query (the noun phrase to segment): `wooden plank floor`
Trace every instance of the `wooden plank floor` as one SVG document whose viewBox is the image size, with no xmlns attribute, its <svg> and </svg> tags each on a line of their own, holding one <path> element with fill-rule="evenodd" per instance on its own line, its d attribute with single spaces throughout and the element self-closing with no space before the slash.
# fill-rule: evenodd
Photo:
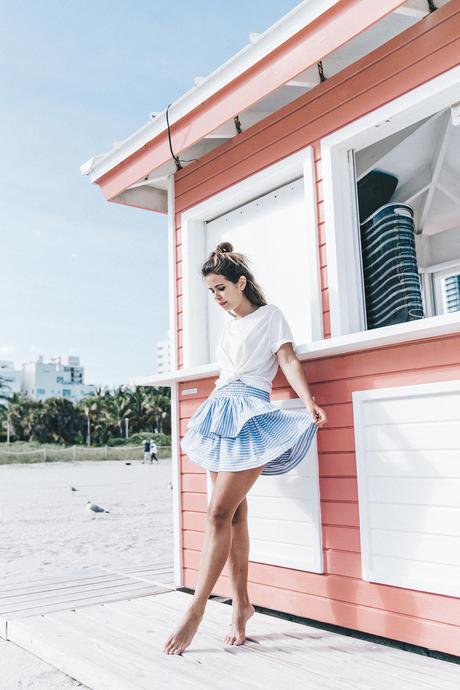
<svg viewBox="0 0 460 690">
<path fill-rule="evenodd" d="M 37 579 L 30 581 L 4 580 L 0 582 L 0 636 L 7 640 L 7 630 L 10 620 L 76 608 L 156 594 L 174 589 L 173 563 L 165 562 L 127 567 L 116 570 L 99 567 L 83 568 L 60 576 Z"/>
<path fill-rule="evenodd" d="M 181 655 L 165 655 L 161 649 L 163 642 L 176 625 L 190 601 L 191 594 L 174 590 L 166 591 L 160 581 L 159 590 L 147 596 L 125 596 L 123 600 L 91 603 L 86 596 L 83 606 L 59 607 L 56 601 L 46 601 L 45 606 L 52 606 L 48 612 L 34 613 L 31 607 L 7 613 L 7 638 L 94 690 L 129 690 L 165 688 L 169 690 L 198 690 L 211 686 L 217 690 L 237 687 L 258 690 L 310 688 L 314 690 L 385 690 L 396 687 L 406 690 L 457 690 L 460 686 L 460 667 L 450 663 L 307 626 L 257 612 L 248 623 L 248 640 L 241 646 L 227 646 L 222 642 L 231 621 L 231 607 L 216 600 L 209 600 L 203 621 L 190 647 Z M 146 569 L 140 578 L 148 579 L 150 570 Z M 105 580 L 101 590 L 106 595 Z M 85 586 L 79 580 L 75 587 Z M 23 587 L 24 596 L 31 594 Z"/>
</svg>

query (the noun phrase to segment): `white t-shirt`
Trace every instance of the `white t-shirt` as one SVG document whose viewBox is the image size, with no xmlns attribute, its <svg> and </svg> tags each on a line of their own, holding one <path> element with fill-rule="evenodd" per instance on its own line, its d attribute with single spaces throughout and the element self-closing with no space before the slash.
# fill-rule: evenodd
<svg viewBox="0 0 460 690">
<path fill-rule="evenodd" d="M 216 360 L 221 366 L 220 376 L 215 382 L 216 389 L 233 380 L 240 380 L 248 385 L 256 387 L 271 392 L 272 381 L 278 369 L 278 361 L 275 353 L 284 342 L 292 342 L 294 348 L 294 339 L 288 323 L 281 310 L 275 304 L 267 304 L 260 307 L 252 313 L 240 318 L 236 318 L 229 313 L 229 320 L 224 326 L 216 350 Z"/>
</svg>

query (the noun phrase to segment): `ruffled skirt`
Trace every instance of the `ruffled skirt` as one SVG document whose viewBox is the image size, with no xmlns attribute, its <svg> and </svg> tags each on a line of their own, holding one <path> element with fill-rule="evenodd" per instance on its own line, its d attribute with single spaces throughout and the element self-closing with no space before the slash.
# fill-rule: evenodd
<svg viewBox="0 0 460 690">
<path fill-rule="evenodd" d="M 240 471 L 265 465 L 261 475 L 272 475 L 285 474 L 298 465 L 306 455 L 318 428 L 306 410 L 304 414 L 282 409 L 270 402 L 270 395 L 267 391 L 250 386 L 238 380 L 230 382 L 214 391 L 199 407 L 190 419 L 180 444 L 182 449 L 192 461 L 211 471 Z"/>
</svg>

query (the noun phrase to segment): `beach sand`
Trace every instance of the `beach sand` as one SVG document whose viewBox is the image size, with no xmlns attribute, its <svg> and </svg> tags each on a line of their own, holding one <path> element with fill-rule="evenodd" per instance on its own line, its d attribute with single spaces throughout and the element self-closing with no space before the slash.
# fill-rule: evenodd
<svg viewBox="0 0 460 690">
<path fill-rule="evenodd" d="M 0 465 L 0 580 L 30 580 L 55 576 L 84 567 L 99 566 L 117 568 L 173 560 L 173 536 L 172 491 L 167 484 L 172 481 L 170 460 L 161 460 L 159 465 L 143 465 L 138 460 L 128 465 L 121 461 L 67 462 Z M 0 640 L 0 690 L 63 690 L 84 686 L 11 643 Z M 84 507 L 88 499 L 105 508 L 111 513 L 93 514 Z M 72 493 L 70 486 L 78 490 Z"/>
</svg>

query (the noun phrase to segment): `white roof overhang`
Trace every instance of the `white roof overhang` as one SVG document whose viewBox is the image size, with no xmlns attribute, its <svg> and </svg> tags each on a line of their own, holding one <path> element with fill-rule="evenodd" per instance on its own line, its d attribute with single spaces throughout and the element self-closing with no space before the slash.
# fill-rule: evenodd
<svg viewBox="0 0 460 690">
<path fill-rule="evenodd" d="M 262 34 L 250 34 L 250 42 L 240 51 L 206 77 L 195 77 L 195 86 L 171 104 L 169 112 L 169 123 L 172 125 L 189 113 L 210 97 L 246 71 L 257 62 L 268 55 L 279 46 L 341 0 L 304 0 L 290 12 L 270 27 Z M 166 108 L 162 111 L 150 114 L 149 121 L 123 141 L 115 144 L 111 151 L 94 156 L 81 166 L 81 174 L 88 175 L 91 182 L 95 182 L 130 155 L 137 151 L 148 142 L 167 129 Z"/>
<path fill-rule="evenodd" d="M 249 44 L 206 78 L 195 78 L 195 87 L 171 104 L 168 112 L 170 128 L 179 123 L 223 89 L 230 85 L 291 38 L 332 8 L 347 4 L 347 0 L 305 0 L 262 34 L 251 34 Z M 324 77 L 329 78 L 374 50 L 430 13 L 429 4 L 426 0 L 408 0 L 402 3 L 381 0 L 381 17 L 371 25 L 364 27 L 351 38 L 320 58 Z M 81 166 L 81 173 L 102 186 L 105 178 L 130 157 L 140 152 L 151 142 L 167 132 L 166 109 L 159 113 L 152 113 L 147 123 L 122 142 L 116 142 L 111 151 L 93 157 Z M 320 84 L 322 79 L 317 64 L 312 64 L 254 102 L 248 98 L 246 106 L 237 113 L 242 131 L 247 129 Z M 142 175 L 124 185 L 114 193 L 103 191 L 109 199 L 116 202 L 164 212 L 167 208 L 166 179 L 177 170 L 173 157 L 166 157 L 153 167 L 142 171 Z M 234 118 L 226 117 L 209 131 L 194 140 L 188 136 L 189 145 L 181 146 L 173 135 L 174 153 L 180 157 L 183 168 L 238 134 Z M 445 4 L 450 0 L 436 0 L 437 8 Z M 394 8 L 384 14 L 384 3 Z"/>
</svg>

